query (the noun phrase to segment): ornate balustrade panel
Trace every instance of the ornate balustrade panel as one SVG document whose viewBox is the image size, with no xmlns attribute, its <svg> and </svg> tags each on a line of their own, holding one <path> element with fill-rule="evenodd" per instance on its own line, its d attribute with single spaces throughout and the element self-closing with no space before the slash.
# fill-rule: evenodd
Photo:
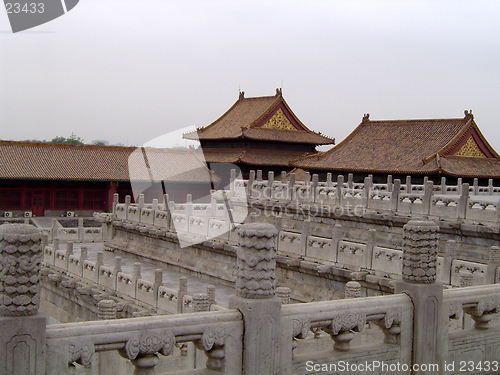
<svg viewBox="0 0 500 375">
<path fill-rule="evenodd" d="M 460 286 L 460 279 L 461 275 L 472 275 L 473 279 L 472 280 L 472 285 L 480 285 L 484 284 L 484 279 L 487 269 L 487 265 L 479 263 L 472 262 L 460 260 L 453 260 L 451 270 L 451 286 Z"/>
<path fill-rule="evenodd" d="M 410 298 L 404 294 L 396 295 L 300 304 L 282 305 L 281 338 L 281 374 L 303 374 L 307 372 L 306 363 L 337 363 L 341 361 L 347 361 L 351 363 L 362 363 L 373 361 L 382 361 L 386 363 L 411 363 L 413 319 L 413 307 Z M 326 333 L 331 337 L 331 343 L 329 347 L 323 342 L 322 349 L 313 352 L 309 349 L 305 353 L 293 354 L 296 347 L 299 353 L 299 347 L 308 340 L 316 340 L 321 336 L 321 332 Z M 368 345 L 362 351 L 363 346 L 355 345 L 355 338 L 362 333 L 370 322 L 380 327 L 382 332 L 382 337 L 372 334 L 373 342 L 367 341 Z"/>
<path fill-rule="evenodd" d="M 154 226 L 167 229 L 170 227 L 170 215 L 168 211 L 160 210 L 156 210 L 154 214 Z"/>
<path fill-rule="evenodd" d="M 88 242 L 92 242 L 101 241 L 105 238 L 103 238 L 103 233 L 102 228 L 98 228 L 96 227 L 94 228 L 80 228 L 80 229 L 83 233 L 83 241 Z"/>
<path fill-rule="evenodd" d="M 175 229 L 176 232 L 184 232 L 184 233 L 188 232 L 189 228 L 189 224 L 188 220 L 189 220 L 188 216 L 185 214 L 176 213 L 172 213 L 171 215 L 172 219 L 172 224 Z"/>
<path fill-rule="evenodd" d="M 289 253 L 300 255 L 305 255 L 305 250 L 302 246 L 301 239 L 302 235 L 299 233 L 284 231 L 280 231 L 278 239 L 278 247 L 279 251 Z"/>
<path fill-rule="evenodd" d="M 148 304 L 152 306 L 156 306 L 157 295 L 155 295 L 155 290 L 154 285 L 152 282 L 142 279 L 138 279 L 136 285 L 136 293 L 135 298 L 140 301 Z"/>
<path fill-rule="evenodd" d="M 339 201 L 341 206 L 345 207 L 349 207 L 353 208 L 359 206 L 366 207 L 366 200 L 364 190 L 361 186 L 357 186 L 357 188 L 347 188 L 341 189 L 341 195 Z"/>
<path fill-rule="evenodd" d="M 127 220 L 127 216 L 128 208 L 127 204 L 123 203 L 117 203 L 116 206 L 115 210 L 116 218 L 120 220 Z"/>
<path fill-rule="evenodd" d="M 115 290 L 116 288 L 116 281 L 117 279 L 115 271 L 113 268 L 102 265 L 99 268 L 99 285 L 100 285 L 111 290 Z"/>
<path fill-rule="evenodd" d="M 190 313 L 193 312 L 193 297 L 190 295 L 186 294 L 183 296 L 182 311 L 182 312 L 186 313 Z"/>
<path fill-rule="evenodd" d="M 83 278 L 84 278 L 90 281 L 97 283 L 99 282 L 99 265 L 95 262 L 88 260 L 84 260 L 83 265 Z"/>
<path fill-rule="evenodd" d="M 299 202 L 305 202 L 309 203 L 314 201 L 314 197 L 313 190 L 311 186 L 312 185 L 297 185 L 299 184 L 292 186 L 292 199 Z"/>
<path fill-rule="evenodd" d="M 178 291 L 162 286 L 158 287 L 158 303 L 157 307 L 172 314 L 177 313 L 178 297 Z"/>
<path fill-rule="evenodd" d="M 189 217 L 188 222 L 188 232 L 192 235 L 198 236 L 201 237 L 207 237 L 208 233 L 208 223 L 209 219 L 205 216 L 195 216 L 193 215 Z"/>
<path fill-rule="evenodd" d="M 367 207 L 372 210 L 389 211 L 391 210 L 392 192 L 378 189 L 374 189 L 370 191 L 368 196 Z"/>
<path fill-rule="evenodd" d="M 70 255 L 69 258 L 67 271 L 71 274 L 81 277 L 82 277 L 82 273 L 83 267 L 82 261 L 79 256 L 74 255 Z"/>
<path fill-rule="evenodd" d="M 135 298 L 136 286 L 136 282 L 135 278 L 131 275 L 122 272 L 118 272 L 117 274 L 116 281 L 116 291 L 124 295 L 126 295 L 132 298 Z"/>
<path fill-rule="evenodd" d="M 214 238 L 218 237 L 223 240 L 229 240 L 229 234 L 231 226 L 229 221 L 221 218 L 213 218 L 209 220 L 208 227 L 208 238 Z"/>
<path fill-rule="evenodd" d="M 379 272 L 395 275 L 402 275 L 402 251 L 379 246 L 375 246 L 373 250 L 372 259 L 372 269 L 373 269 Z"/>
<path fill-rule="evenodd" d="M 139 206 L 131 205 L 126 209 L 128 210 L 127 215 L 127 221 L 131 222 L 132 223 L 140 223 L 141 215 Z"/>
<path fill-rule="evenodd" d="M 67 271 L 67 255 L 65 250 L 56 250 L 55 255 L 55 260 L 54 265 L 59 268 Z"/>
<path fill-rule="evenodd" d="M 337 194 L 337 190 L 336 186 L 329 187 L 327 186 L 318 186 L 317 189 L 316 198 L 316 202 L 323 204 L 331 205 L 335 205 L 334 206 L 339 204 L 339 197 Z"/>
<path fill-rule="evenodd" d="M 458 219 L 459 199 L 458 197 L 452 197 L 440 195 L 436 195 L 431 198 L 429 214 L 432 216 L 440 217 L 444 217 L 453 220 Z"/>
<path fill-rule="evenodd" d="M 422 215 L 427 214 L 424 204 L 424 197 L 422 194 L 406 193 L 399 193 L 398 207 L 397 211 L 402 213 L 413 214 L 418 214 Z"/>
<path fill-rule="evenodd" d="M 58 237 L 60 241 L 78 241 L 78 228 L 61 228 L 57 229 L 57 239 Z"/>
<path fill-rule="evenodd" d="M 449 289 L 443 292 L 443 303 L 450 319 L 470 319 L 474 322 L 472 328 L 450 331 L 448 339 L 448 362 L 472 361 L 476 364 L 482 364 L 486 361 L 498 361 L 498 349 L 500 345 L 500 285 L 487 285 L 473 287 Z M 478 372 L 469 371 L 464 373 L 496 373 L 496 371 L 487 371 L 484 367 L 481 372 L 474 368 Z M 469 326 L 459 320 L 459 327 Z"/>
<path fill-rule="evenodd" d="M 142 224 L 149 225 L 154 225 L 154 216 L 155 211 L 153 209 L 147 208 L 143 208 L 139 211 L 141 211 L 140 216 L 140 221 Z"/>
<path fill-rule="evenodd" d="M 307 237 L 306 252 L 305 256 L 321 260 L 325 260 L 333 262 L 337 262 L 337 249 L 334 249 L 332 245 L 333 242 L 331 238 L 320 237 L 311 235 Z"/>
<path fill-rule="evenodd" d="M 365 267 L 366 263 L 365 257 L 367 245 L 365 244 L 342 240 L 339 243 L 337 258 L 337 262 L 344 265 L 348 266 L 359 267 Z"/>
<path fill-rule="evenodd" d="M 213 312 L 152 317 L 63 324 L 48 326 L 46 334 L 47 357 L 52 359 L 47 362 L 47 375 L 58 375 L 69 374 L 68 366 L 75 364 L 90 365 L 95 358 L 95 353 L 116 350 L 125 358 L 129 359 L 136 367 L 140 367 L 146 362 L 156 364 L 158 354 L 166 356 L 171 355 L 175 345 L 192 342 L 207 354 L 207 367 L 216 373 L 231 375 L 241 374 L 242 364 L 242 344 L 243 324 L 241 314 L 233 309 L 222 312 Z M 192 372 L 199 373 L 199 369 Z"/>
<path fill-rule="evenodd" d="M 466 219 L 478 221 L 499 222 L 500 213 L 499 215 L 500 206 L 498 200 L 494 201 L 486 201 L 481 199 L 477 199 L 469 197 L 466 208 Z"/>
</svg>

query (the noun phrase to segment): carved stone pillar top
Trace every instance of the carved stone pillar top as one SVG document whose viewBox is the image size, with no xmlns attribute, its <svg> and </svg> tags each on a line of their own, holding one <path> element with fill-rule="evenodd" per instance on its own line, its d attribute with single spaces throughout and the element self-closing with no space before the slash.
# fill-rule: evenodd
<svg viewBox="0 0 500 375">
<path fill-rule="evenodd" d="M 31 225 L 23 224 L 5 224 L 0 226 L 0 315 L 9 316 L 26 316 L 35 315 L 38 311 L 40 300 L 39 274 L 42 255 L 41 242 L 42 234 L 37 228 Z"/>
<path fill-rule="evenodd" d="M 403 228 L 403 268 L 402 273 L 403 279 L 407 282 L 414 283 L 427 284 L 434 283 L 436 278 L 436 273 L 438 249 L 439 226 L 434 222 L 430 220 L 410 220 Z"/>
<path fill-rule="evenodd" d="M 361 297 L 361 285 L 359 282 L 355 281 L 350 281 L 346 283 L 345 288 L 345 297 L 346 299 L 353 298 L 357 298 Z"/>
<path fill-rule="evenodd" d="M 115 301 L 109 299 L 105 299 L 100 301 L 97 303 L 98 314 L 98 318 L 103 320 L 116 319 L 117 317 L 117 305 Z"/>
<path fill-rule="evenodd" d="M 276 248 L 276 240 L 278 232 L 275 227 L 270 224 L 260 223 L 251 223 L 240 226 L 237 230 L 239 237 L 239 246 L 237 252 L 237 262 L 238 266 L 236 286 L 236 294 L 241 297 L 252 299 L 272 298 L 274 296 L 275 286 Z"/>
<path fill-rule="evenodd" d="M 279 299 L 280 298 L 282 304 L 290 304 L 291 290 L 290 288 L 286 287 L 280 287 L 276 288 L 276 295 Z"/>
</svg>

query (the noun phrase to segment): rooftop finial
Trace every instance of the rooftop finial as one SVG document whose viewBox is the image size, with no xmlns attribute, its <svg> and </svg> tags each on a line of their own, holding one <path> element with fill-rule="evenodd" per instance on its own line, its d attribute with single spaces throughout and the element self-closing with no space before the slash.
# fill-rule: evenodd
<svg viewBox="0 0 500 375">
<path fill-rule="evenodd" d="M 281 88 L 277 88 L 276 91 L 276 96 L 281 96 L 282 94 L 282 90 Z"/>
<path fill-rule="evenodd" d="M 244 93 L 245 95 L 244 91 L 240 91 L 239 93 L 239 97 L 240 101 L 242 99 L 244 99 Z"/>
<path fill-rule="evenodd" d="M 369 121 L 369 117 L 370 115 L 371 114 L 368 113 L 364 114 L 364 115 L 362 119 L 363 124 L 364 122 L 368 122 Z"/>
<path fill-rule="evenodd" d="M 469 118 L 473 119 L 473 117 L 472 110 L 466 110 L 464 111 L 465 119 L 469 119 Z"/>
</svg>

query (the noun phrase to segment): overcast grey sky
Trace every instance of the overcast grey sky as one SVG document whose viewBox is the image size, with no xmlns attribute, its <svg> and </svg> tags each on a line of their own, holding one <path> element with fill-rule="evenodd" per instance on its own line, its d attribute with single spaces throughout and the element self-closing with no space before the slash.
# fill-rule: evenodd
<svg viewBox="0 0 500 375">
<path fill-rule="evenodd" d="M 88 142 L 99 138 L 130 145 L 139 145 L 168 132 L 191 125 L 206 126 L 220 116 L 237 100 L 239 87 L 247 97 L 273 95 L 282 84 L 284 98 L 301 121 L 310 128 L 336 138 L 338 144 L 359 124 L 364 113 L 369 112 L 372 119 L 442 118 L 463 117 L 463 109 L 472 109 L 479 127 L 496 150 L 500 152 L 499 105 L 500 91 L 500 1 L 424 1 L 313 1 L 251 1 L 81 0 L 74 9 L 56 20 L 24 32 L 12 34 L 5 10 L 0 10 L 0 139 L 50 139 L 59 135 L 68 136 L 73 132 Z"/>
</svg>

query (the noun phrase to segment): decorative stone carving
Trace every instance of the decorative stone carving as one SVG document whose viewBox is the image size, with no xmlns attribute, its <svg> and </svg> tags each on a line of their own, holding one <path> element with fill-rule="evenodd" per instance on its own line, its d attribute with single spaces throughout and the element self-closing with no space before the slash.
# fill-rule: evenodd
<svg viewBox="0 0 500 375">
<path fill-rule="evenodd" d="M 25 224 L 5 224 L 0 226 L 0 315 L 9 316 L 28 316 L 35 315 L 39 309 L 40 299 L 39 274 L 42 257 L 41 241 L 42 235 L 40 231 L 33 226 Z"/>
<path fill-rule="evenodd" d="M 334 346 L 334 350 L 341 351 L 348 351 L 350 347 L 350 341 L 355 337 L 353 332 L 360 332 L 363 330 L 366 323 L 366 314 L 362 312 L 349 311 L 337 314 L 333 317 L 331 325 L 323 330 L 330 335 L 335 342 Z"/>
<path fill-rule="evenodd" d="M 276 247 L 276 239 L 278 232 L 275 227 L 269 224 L 261 223 L 251 223 L 240 226 L 237 230 L 239 237 L 239 246 L 237 250 L 237 260 L 238 268 L 237 272 L 236 291 L 237 296 L 245 298 L 254 299 L 273 298 L 275 290 Z"/>
<path fill-rule="evenodd" d="M 311 328 L 311 324 L 309 320 L 307 319 L 294 319 L 293 322 L 293 338 L 297 337 L 301 339 L 305 339 L 307 336 Z"/>
<path fill-rule="evenodd" d="M 115 301 L 109 299 L 105 299 L 103 300 L 102 300 L 97 303 L 98 313 L 98 318 L 103 320 L 116 319 L 117 309 L 117 305 Z"/>
<path fill-rule="evenodd" d="M 454 319 L 459 319 L 460 315 L 462 311 L 462 303 L 458 300 L 453 300 L 450 302 L 449 309 L 449 318 Z"/>
<path fill-rule="evenodd" d="M 488 250 L 488 260 L 492 263 L 496 264 L 500 264 L 500 247 L 496 246 L 491 246 Z"/>
<path fill-rule="evenodd" d="M 473 285 L 473 275 L 471 274 L 460 274 L 460 287 L 468 287 Z"/>
<path fill-rule="evenodd" d="M 465 308 L 463 309 L 465 313 L 469 314 L 475 322 L 474 328 L 484 330 L 489 328 L 489 323 L 492 319 L 496 317 L 500 311 L 500 295 L 492 295 L 488 297 L 479 301 L 475 307 Z"/>
<path fill-rule="evenodd" d="M 223 346 L 226 338 L 226 333 L 224 325 L 220 325 L 218 326 L 209 328 L 206 330 L 204 332 L 201 339 L 197 343 L 200 348 L 201 349 L 206 351 L 210 350 L 215 346 Z"/>
<path fill-rule="evenodd" d="M 213 370 L 220 371 L 223 366 L 223 360 L 225 356 L 224 350 L 223 346 L 224 346 L 226 337 L 226 333 L 224 325 L 218 325 L 220 326 L 208 328 L 203 334 L 201 339 L 196 343 L 198 348 L 204 350 L 207 357 L 206 367 Z"/>
<path fill-rule="evenodd" d="M 133 360 L 141 355 L 152 355 L 158 352 L 165 356 L 172 354 L 175 343 L 175 337 L 172 331 L 168 330 L 161 330 L 153 332 L 147 331 L 139 333 L 135 333 L 126 343 L 124 349 L 120 351 L 120 354 L 126 358 Z"/>
<path fill-rule="evenodd" d="M 286 287 L 279 287 L 277 288 L 276 289 L 276 293 L 275 293 L 278 298 L 280 298 L 282 304 L 289 304 L 290 302 L 290 298 L 291 292 L 290 288 Z"/>
<path fill-rule="evenodd" d="M 402 307 L 393 307 L 388 310 L 385 315 L 383 319 L 374 322 L 382 329 L 385 336 L 384 342 L 390 344 L 399 344 L 399 334 L 401 333 L 401 329 Z"/>
<path fill-rule="evenodd" d="M 439 228 L 433 221 L 427 220 L 410 220 L 403 228 L 403 268 L 402 272 L 403 280 L 412 283 L 418 283 L 427 284 L 434 283 L 436 278 L 436 268 L 437 264 Z"/>
<path fill-rule="evenodd" d="M 210 302 L 209 298 L 207 294 L 194 294 L 192 297 L 193 312 L 198 312 L 209 311 L 210 309 Z"/>
<path fill-rule="evenodd" d="M 353 298 L 357 298 L 361 297 L 361 284 L 355 281 L 350 281 L 345 284 L 345 298 L 348 299 Z"/>
<path fill-rule="evenodd" d="M 90 365 L 92 361 L 93 354 L 95 353 L 95 348 L 93 343 L 91 339 L 81 339 L 79 340 L 70 342 L 68 350 L 69 350 L 69 355 L 68 359 L 69 363 L 75 362 L 81 365 L 86 366 Z"/>
</svg>

